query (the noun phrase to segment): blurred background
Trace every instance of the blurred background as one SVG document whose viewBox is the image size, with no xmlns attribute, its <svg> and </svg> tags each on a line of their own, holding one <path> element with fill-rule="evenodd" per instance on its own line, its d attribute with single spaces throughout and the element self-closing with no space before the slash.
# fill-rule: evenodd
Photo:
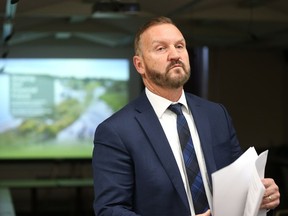
<svg viewBox="0 0 288 216">
<path fill-rule="evenodd" d="M 243 151 L 253 145 L 259 153 L 269 148 L 266 176 L 274 178 L 280 187 L 281 195 L 281 204 L 275 211 L 278 216 L 287 214 L 288 204 L 288 61 L 288 0 L 176 0 L 171 1 L 157 0 L 26 0 L 1 0 L 0 5 L 0 32 L 1 36 L 0 55 L 0 150 L 0 215 L 92 215 L 93 187 L 91 164 L 93 133 L 99 123 L 134 98 L 143 90 L 143 86 L 131 60 L 133 56 L 133 39 L 138 27 L 152 17 L 163 15 L 172 18 L 186 38 L 192 69 L 192 76 L 186 86 L 186 90 L 210 100 L 224 104 L 232 117 Z M 61 60 L 61 70 L 51 69 L 49 65 L 57 65 Z M 97 62 L 90 75 L 86 72 L 91 69 L 91 62 Z M 85 146 L 70 145 L 80 142 L 85 139 Z M 50 148 L 56 139 L 60 147 Z M 69 139 L 61 139 L 63 130 Z M 81 60 L 81 64 L 72 64 Z M 103 60 L 110 63 L 101 64 Z"/>
</svg>

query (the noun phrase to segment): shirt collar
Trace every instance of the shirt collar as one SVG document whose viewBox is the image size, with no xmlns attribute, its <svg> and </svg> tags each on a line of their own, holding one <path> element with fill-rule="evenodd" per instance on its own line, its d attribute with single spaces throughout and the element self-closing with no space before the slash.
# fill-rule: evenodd
<svg viewBox="0 0 288 216">
<path fill-rule="evenodd" d="M 184 90 L 182 90 L 182 93 L 180 98 L 177 102 L 173 102 L 153 93 L 147 88 L 145 88 L 145 92 L 149 101 L 151 104 L 158 118 L 161 118 L 163 114 L 171 104 L 180 103 L 183 105 L 183 111 L 188 113 L 190 112 L 187 104 L 186 97 L 185 98 Z"/>
</svg>

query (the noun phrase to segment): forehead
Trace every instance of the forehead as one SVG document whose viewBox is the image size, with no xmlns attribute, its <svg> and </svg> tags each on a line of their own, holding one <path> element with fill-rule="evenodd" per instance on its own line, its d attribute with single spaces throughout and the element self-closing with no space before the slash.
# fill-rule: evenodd
<svg viewBox="0 0 288 216">
<path fill-rule="evenodd" d="M 144 31 L 141 37 L 143 40 L 143 42 L 153 41 L 176 40 L 182 40 L 183 38 L 183 36 L 179 29 L 174 25 L 172 24 L 160 24 L 149 27 L 145 32 Z"/>
</svg>

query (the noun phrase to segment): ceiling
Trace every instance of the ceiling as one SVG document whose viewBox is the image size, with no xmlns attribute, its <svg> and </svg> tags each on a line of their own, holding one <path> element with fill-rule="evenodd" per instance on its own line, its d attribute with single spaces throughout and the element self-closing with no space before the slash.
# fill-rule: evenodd
<svg viewBox="0 0 288 216">
<path fill-rule="evenodd" d="M 0 30 L 2 37 L 2 48 L 27 44 L 31 45 L 70 44 L 87 44 L 111 47 L 121 47 L 132 46 L 133 39 L 135 32 L 142 23 L 154 16 L 163 15 L 171 17 L 182 31 L 189 45 L 194 46 L 234 47 L 251 47 L 288 49 L 288 0 L 169 0 L 52 0 L 0 0 L 0 20 L 3 26 Z M 141 10 L 132 12 L 114 11 L 96 12 L 93 16 L 92 11 L 93 5 L 100 2 L 110 4 L 139 4 Z"/>
</svg>

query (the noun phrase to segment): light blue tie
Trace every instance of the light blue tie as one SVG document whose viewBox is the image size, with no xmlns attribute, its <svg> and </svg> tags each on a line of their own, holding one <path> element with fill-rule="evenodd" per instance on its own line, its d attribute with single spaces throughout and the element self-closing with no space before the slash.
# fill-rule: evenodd
<svg viewBox="0 0 288 216">
<path fill-rule="evenodd" d="M 168 109 L 172 111 L 177 114 L 177 129 L 182 150 L 185 165 L 191 192 L 195 213 L 198 214 L 204 213 L 209 207 L 202 179 L 200 170 L 193 144 L 189 128 L 185 117 L 182 112 L 182 104 L 181 103 L 170 105 Z"/>
</svg>

